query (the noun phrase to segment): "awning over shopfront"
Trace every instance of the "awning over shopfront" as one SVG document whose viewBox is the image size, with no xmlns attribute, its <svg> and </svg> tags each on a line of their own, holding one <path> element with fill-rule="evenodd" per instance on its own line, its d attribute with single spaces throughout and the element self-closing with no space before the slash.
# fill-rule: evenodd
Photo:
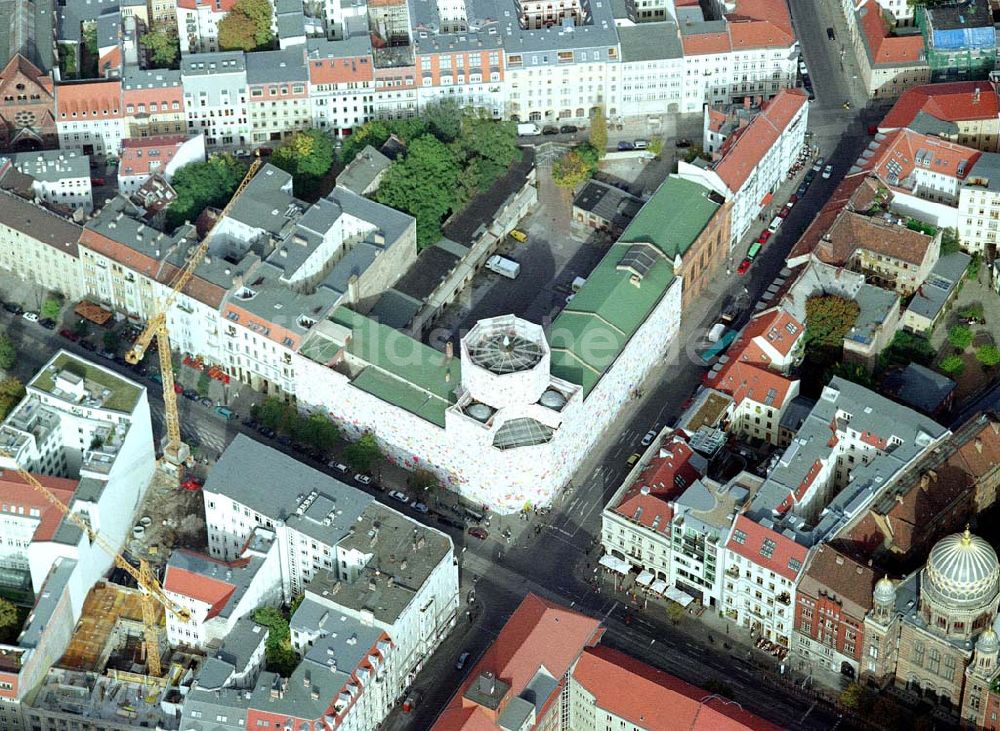
<svg viewBox="0 0 1000 731">
<path fill-rule="evenodd" d="M 761 206 L 767 206 L 772 202 L 773 198 L 773 193 L 769 192 L 761 199 Z"/>
<path fill-rule="evenodd" d="M 630 570 L 631 566 L 628 562 L 617 558 L 610 554 L 606 554 L 599 559 L 599 564 L 611 570 L 621 574 L 627 574 Z"/>
<path fill-rule="evenodd" d="M 667 587 L 667 582 L 661 579 L 657 579 L 652 583 L 651 587 L 651 591 L 658 594 L 662 594 L 666 591 Z"/>
<path fill-rule="evenodd" d="M 664 595 L 669 599 L 679 604 L 683 607 L 686 607 L 695 600 L 692 597 L 682 591 L 674 587 L 668 587 Z"/>
<path fill-rule="evenodd" d="M 643 570 L 639 575 L 636 580 L 637 584 L 644 586 L 648 586 L 653 582 L 654 576 L 651 572 L 647 570 Z"/>
</svg>

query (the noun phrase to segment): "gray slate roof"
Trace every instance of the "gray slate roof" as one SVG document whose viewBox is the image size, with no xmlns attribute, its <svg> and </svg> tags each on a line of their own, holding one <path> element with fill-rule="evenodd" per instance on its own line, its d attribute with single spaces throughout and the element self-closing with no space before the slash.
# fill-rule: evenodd
<svg viewBox="0 0 1000 731">
<path fill-rule="evenodd" d="M 683 48 L 676 23 L 670 21 L 659 23 L 643 23 L 633 26 L 619 27 L 618 34 L 621 44 L 622 62 L 639 62 L 666 59 L 678 59 L 683 57 Z"/>
<path fill-rule="evenodd" d="M 294 46 L 287 49 L 250 53 L 246 55 L 246 61 L 247 83 L 256 85 L 260 84 L 290 82 L 307 82 L 308 76 L 302 46 Z"/>
<path fill-rule="evenodd" d="M 21 198 L 7 191 L 0 191 L 0 220 L 5 226 L 35 238 L 74 257 L 78 256 L 77 244 L 83 228 L 42 207 Z"/>
<path fill-rule="evenodd" d="M 961 279 L 971 262 L 971 257 L 963 252 L 955 252 L 940 258 L 933 268 L 925 281 L 918 289 L 907 309 L 914 313 L 932 321 L 936 319 L 953 291 Z"/>
</svg>

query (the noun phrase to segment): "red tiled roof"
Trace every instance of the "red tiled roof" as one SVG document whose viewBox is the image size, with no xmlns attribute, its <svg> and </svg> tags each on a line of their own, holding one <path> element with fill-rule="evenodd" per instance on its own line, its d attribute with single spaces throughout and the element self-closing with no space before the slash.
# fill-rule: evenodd
<svg viewBox="0 0 1000 731">
<path fill-rule="evenodd" d="M 982 153 L 976 150 L 935 137 L 918 133 L 908 129 L 902 129 L 886 134 L 885 138 L 865 163 L 864 168 L 873 172 L 888 185 L 893 185 L 887 182 L 890 175 L 889 167 L 892 162 L 896 180 L 902 181 L 910 175 L 916 167 L 916 154 L 921 150 L 930 154 L 930 165 L 921 168 L 940 175 L 964 180 Z"/>
<path fill-rule="evenodd" d="M 878 126 L 880 130 L 888 131 L 909 126 L 920 111 L 940 120 L 952 122 L 975 120 L 996 119 L 1000 114 L 1000 102 L 995 85 L 988 81 L 964 81 L 958 82 L 923 85 L 909 89 L 903 93 Z"/>
<path fill-rule="evenodd" d="M 715 165 L 714 170 L 731 191 L 736 192 L 741 188 L 765 154 L 771 149 L 794 116 L 808 101 L 807 95 L 801 89 L 783 89 L 763 107 L 762 111 L 747 125 L 734 132 L 722 147 L 722 159 Z"/>
<path fill-rule="evenodd" d="M 124 138 L 120 159 L 119 176 L 145 176 L 151 173 L 150 166 L 153 162 L 159 163 L 157 169 L 162 170 L 170 161 L 184 142 L 189 139 L 185 134 L 139 138 Z"/>
<path fill-rule="evenodd" d="M 867 42 L 874 65 L 889 65 L 919 62 L 923 56 L 924 42 L 921 34 L 902 36 L 888 36 L 889 29 L 883 18 L 881 8 L 875 0 L 869 0 L 857 11 L 862 30 Z"/>
<path fill-rule="evenodd" d="M 732 48 L 729 32 L 710 33 L 689 35 L 682 35 L 682 42 L 684 56 L 721 54 L 730 52 Z"/>
<path fill-rule="evenodd" d="M 316 84 L 354 83 L 366 81 L 371 81 L 374 77 L 373 65 L 370 57 L 366 56 L 359 57 L 318 59 L 309 61 L 309 83 Z"/>
<path fill-rule="evenodd" d="M 824 591 L 828 596 L 835 596 L 840 600 L 845 611 L 855 620 L 862 620 L 872 607 L 873 599 L 873 591 L 877 578 L 871 567 L 863 565 L 829 545 L 822 545 L 813 554 L 798 586 L 799 593 L 803 593 L 814 599 L 818 598 L 820 591 Z"/>
<path fill-rule="evenodd" d="M 726 545 L 728 549 L 762 567 L 792 581 L 797 578 L 808 554 L 808 549 L 783 535 L 752 521 L 746 515 L 739 515 L 733 526 L 733 530 Z M 769 557 L 761 552 L 766 540 L 770 540 L 774 545 Z M 736 540 L 737 531 L 742 531 L 746 538 L 742 543 Z M 798 569 L 789 564 L 793 561 L 798 561 Z"/>
<path fill-rule="evenodd" d="M 744 710 L 737 704 L 725 701 L 705 690 L 689 684 L 674 676 L 651 667 L 609 647 L 598 647 L 585 649 L 573 670 L 572 679 L 593 695 L 599 708 L 625 720 L 629 724 L 651 731 L 673 731 L 677 729 L 689 729 L 693 731 L 735 731 L 739 729 L 755 729 L 759 731 L 776 731 L 778 727 Z"/>
<path fill-rule="evenodd" d="M 236 589 L 236 585 L 227 581 L 203 575 L 168 563 L 163 585 L 165 590 L 194 599 L 209 605 L 209 610 L 206 618 L 209 619 L 217 615 L 223 608 Z M 198 556 L 204 560 L 214 561 L 223 567 L 229 565 L 206 556 Z"/>
<path fill-rule="evenodd" d="M 794 43 L 795 37 L 787 4 L 782 0 L 737 0 L 733 11 L 725 15 L 726 28 L 724 32 L 682 35 L 682 42 L 685 55 L 711 55 L 756 48 L 789 47 Z M 697 5 L 697 2 L 691 2 L 687 5 Z"/>
<path fill-rule="evenodd" d="M 114 80 L 79 82 L 57 85 L 55 89 L 57 116 L 60 121 L 81 121 L 91 119 L 109 119 L 122 117 L 121 92 L 121 80 Z"/>
<path fill-rule="evenodd" d="M 211 1 L 205 0 L 176 0 L 176 6 L 184 9 L 193 10 L 201 8 L 206 8 L 215 13 L 228 13 L 236 5 L 236 0 L 215 0 Z"/>
<path fill-rule="evenodd" d="M 845 176 L 790 251 L 786 259 L 796 265 L 796 259 L 807 256 L 815 250 L 823 237 L 833 224 L 843 209 L 849 206 L 861 211 L 870 206 L 878 187 L 875 180 L 866 172 L 858 172 Z"/>
<path fill-rule="evenodd" d="M 949 459 L 949 463 L 953 463 L 961 467 L 974 478 L 978 479 L 983 477 L 996 468 L 997 463 L 1000 459 L 1000 422 L 994 414 L 988 414 L 986 424 L 968 441 L 958 448 L 955 454 Z"/>
<path fill-rule="evenodd" d="M 753 345 L 759 342 L 763 342 L 783 356 L 787 356 L 793 349 L 804 333 L 804 325 L 786 311 L 782 309 L 775 309 L 756 316 L 747 324 L 740 338 L 734 345 L 745 342 L 749 345 Z M 749 361 L 744 352 L 744 360 Z M 762 356 L 765 351 L 761 350 Z"/>
<path fill-rule="evenodd" d="M 48 541 L 52 539 L 62 519 L 62 512 L 51 504 L 44 496 L 28 483 L 14 470 L 3 470 L 0 474 L 0 499 L 2 503 L 0 514 L 7 514 L 17 517 L 31 518 L 31 510 L 37 510 L 39 522 L 32 537 L 32 541 Z M 63 504 L 68 505 L 77 486 L 78 481 L 33 473 L 33 477 L 57 497 Z"/>
<path fill-rule="evenodd" d="M 777 409 L 781 408 L 789 391 L 797 379 L 791 379 L 763 365 L 758 365 L 745 361 L 744 357 L 751 358 L 755 352 L 763 352 L 755 347 L 737 354 L 721 370 L 711 385 L 717 390 L 732 396 L 736 405 L 742 403 L 745 399 Z"/>
<path fill-rule="evenodd" d="M 568 672 L 585 648 L 597 643 L 604 632 L 599 621 L 548 601 L 529 593 L 512 615 L 482 658 L 471 671 L 433 727 L 434 731 L 465 730 L 497 727 L 481 724 L 484 718 L 488 720 L 486 712 L 478 706 L 473 714 L 457 713 L 466 703 L 463 697 L 466 690 L 485 671 L 493 672 L 499 680 L 510 685 L 510 698 L 520 695 L 542 666 L 556 679 L 560 679 Z M 554 698 L 539 700 L 539 706 L 548 705 Z"/>
<path fill-rule="evenodd" d="M 686 442 L 678 438 L 664 444 L 660 451 L 660 456 L 654 457 L 623 495 L 621 501 L 613 508 L 615 512 L 652 530 L 655 521 L 657 531 L 668 535 L 673 514 L 668 501 L 677 497 L 701 475 L 690 462 L 693 452 Z"/>
</svg>

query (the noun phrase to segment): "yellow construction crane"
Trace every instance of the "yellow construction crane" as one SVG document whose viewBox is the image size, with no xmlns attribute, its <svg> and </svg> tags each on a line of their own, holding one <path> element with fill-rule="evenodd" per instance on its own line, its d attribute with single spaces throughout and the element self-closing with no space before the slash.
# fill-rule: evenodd
<svg viewBox="0 0 1000 731">
<path fill-rule="evenodd" d="M 163 443 L 163 457 L 172 465 L 180 465 L 186 462 L 189 452 L 187 445 L 182 442 L 174 381 L 167 325 L 167 314 L 180 293 L 192 278 L 197 267 L 206 255 L 218 221 L 225 217 L 247 186 L 262 163 L 258 156 L 252 163 L 243 179 L 211 229 L 197 247 L 192 250 L 187 261 L 171 284 L 170 292 L 156 314 L 152 316 L 126 355 L 127 363 L 136 364 L 142 360 L 152 339 L 156 337 L 162 383 L 166 433 Z"/>
<path fill-rule="evenodd" d="M 82 516 L 63 503 L 31 474 L 20 466 L 10 453 L 0 449 L 0 456 L 11 460 L 19 475 L 52 505 L 63 513 L 68 520 L 77 526 L 87 534 L 92 544 L 96 545 L 113 558 L 115 565 L 130 575 L 137 583 L 142 593 L 142 607 L 146 652 L 149 675 L 159 678 L 162 674 L 162 668 L 158 642 L 159 632 L 156 616 L 156 603 L 161 604 L 166 610 L 179 619 L 186 622 L 190 620 L 191 615 L 188 609 L 179 605 L 167 596 L 146 560 L 140 560 L 138 568 L 134 567 L 119 551 L 100 535 L 96 533 Z"/>
</svg>

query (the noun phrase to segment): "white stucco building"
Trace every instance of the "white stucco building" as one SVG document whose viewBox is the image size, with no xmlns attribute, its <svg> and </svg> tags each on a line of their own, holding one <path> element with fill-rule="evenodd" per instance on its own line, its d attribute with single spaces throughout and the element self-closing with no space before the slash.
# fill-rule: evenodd
<svg viewBox="0 0 1000 731">
<path fill-rule="evenodd" d="M 14 167 L 20 172 L 33 178 L 32 189 L 37 200 L 72 209 L 81 209 L 86 213 L 90 212 L 93 206 L 89 156 L 70 151 L 53 150 L 11 154 L 8 158 Z M 3 161 L 0 157 L 0 170 L 3 170 Z"/>
</svg>

